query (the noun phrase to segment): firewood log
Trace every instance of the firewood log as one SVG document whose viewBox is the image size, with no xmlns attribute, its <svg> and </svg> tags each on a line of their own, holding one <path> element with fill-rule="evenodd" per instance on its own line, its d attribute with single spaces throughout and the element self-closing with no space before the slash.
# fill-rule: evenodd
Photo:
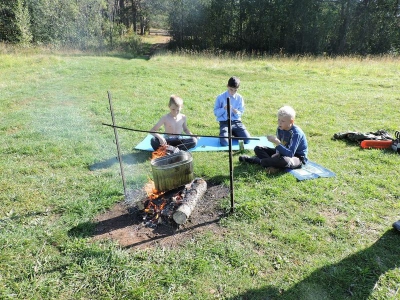
<svg viewBox="0 0 400 300">
<path fill-rule="evenodd" d="M 200 178 L 195 178 L 186 193 L 181 205 L 177 209 L 173 215 L 174 221 L 179 225 L 185 223 L 190 216 L 195 207 L 197 203 L 203 196 L 207 189 L 207 185 L 206 181 Z"/>
</svg>

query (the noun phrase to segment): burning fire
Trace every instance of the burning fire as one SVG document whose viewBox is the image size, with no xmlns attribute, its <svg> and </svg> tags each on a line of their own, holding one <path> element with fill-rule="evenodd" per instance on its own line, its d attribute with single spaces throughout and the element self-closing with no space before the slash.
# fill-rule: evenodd
<svg viewBox="0 0 400 300">
<path fill-rule="evenodd" d="M 152 151 L 152 156 L 151 158 L 152 160 L 158 158 L 168 155 L 180 152 L 179 148 L 167 144 L 162 146 L 161 146 L 156 150 L 153 153 Z"/>
<path fill-rule="evenodd" d="M 151 159 L 155 159 L 167 155 L 167 149 L 168 145 L 162 145 L 164 146 L 160 146 L 156 151 L 152 152 L 152 156 Z"/>
<path fill-rule="evenodd" d="M 173 212 L 181 203 L 183 198 L 182 191 L 177 193 L 171 197 L 166 197 L 165 192 L 158 191 L 155 187 L 154 181 L 149 178 L 149 182 L 143 187 L 147 195 L 147 199 L 144 206 L 145 206 L 144 211 L 146 215 L 144 219 L 146 226 L 153 227 L 157 226 L 158 223 L 162 222 L 162 218 L 171 218 Z M 151 160 L 162 157 L 180 150 L 177 148 L 168 145 L 164 145 L 159 147 L 156 151 L 152 152 Z"/>
<path fill-rule="evenodd" d="M 162 222 L 162 217 L 169 219 L 172 217 L 172 214 L 175 210 L 181 203 L 183 199 L 183 191 L 176 193 L 170 197 L 165 197 L 164 192 L 160 192 L 155 189 L 154 183 L 151 179 L 145 186 L 144 189 L 147 194 L 147 201 L 145 202 L 145 206 L 144 211 L 146 215 L 144 219 L 146 226 L 153 227 L 157 226 L 158 223 Z"/>
<path fill-rule="evenodd" d="M 149 199 L 156 199 L 162 195 L 164 194 L 164 192 L 160 192 L 156 189 L 155 188 L 154 181 L 153 181 L 149 179 L 149 181 L 144 187 L 144 189 Z"/>
</svg>

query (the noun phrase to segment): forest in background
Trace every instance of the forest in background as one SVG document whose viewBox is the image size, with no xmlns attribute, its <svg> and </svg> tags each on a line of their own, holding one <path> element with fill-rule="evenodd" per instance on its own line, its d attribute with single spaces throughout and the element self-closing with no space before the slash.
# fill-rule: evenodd
<svg viewBox="0 0 400 300">
<path fill-rule="evenodd" d="M 134 53 L 140 50 L 140 41 L 138 37 L 149 33 L 150 27 L 168 30 L 172 38 L 170 47 L 197 50 L 205 50 L 258 52 L 266 54 L 309 54 L 314 55 L 385 54 L 398 55 L 400 48 L 400 0 L 209 0 L 49 0 L 0 0 L 0 41 L 24 46 L 39 45 L 66 47 L 85 50 L 90 49 L 120 49 Z"/>
</svg>

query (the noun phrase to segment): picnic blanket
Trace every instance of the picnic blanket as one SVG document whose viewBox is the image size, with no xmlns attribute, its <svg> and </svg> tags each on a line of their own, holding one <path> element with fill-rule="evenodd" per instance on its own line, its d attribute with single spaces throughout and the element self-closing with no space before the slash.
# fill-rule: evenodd
<svg viewBox="0 0 400 300">
<path fill-rule="evenodd" d="M 190 149 L 188 150 L 192 152 L 201 151 L 229 151 L 229 146 L 221 146 L 219 143 L 219 138 L 205 137 L 201 137 L 198 142 L 195 148 Z M 269 142 L 265 136 L 261 137 L 252 137 L 260 140 L 250 140 L 250 143 L 244 145 L 245 150 L 253 150 L 255 146 L 262 146 L 275 147 L 271 142 Z M 133 148 L 138 149 L 136 150 L 154 151 L 150 143 L 152 135 L 148 134 L 138 145 Z M 232 142 L 232 150 L 237 151 L 239 150 L 238 140 L 234 139 Z"/>
<path fill-rule="evenodd" d="M 296 169 L 292 169 L 286 168 L 285 171 L 290 173 L 297 178 L 297 180 L 301 181 L 302 180 L 313 179 L 323 177 L 332 177 L 336 176 L 335 173 L 312 161 L 308 161 L 307 164 L 302 166 L 302 168 Z"/>
</svg>

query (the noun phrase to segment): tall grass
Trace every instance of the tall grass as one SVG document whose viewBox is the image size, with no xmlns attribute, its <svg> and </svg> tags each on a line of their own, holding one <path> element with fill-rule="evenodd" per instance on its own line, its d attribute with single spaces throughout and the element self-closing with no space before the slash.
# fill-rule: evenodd
<svg viewBox="0 0 400 300">
<path fill-rule="evenodd" d="M 362 150 L 356 145 L 331 139 L 334 133 L 349 131 L 367 132 L 385 129 L 392 134 L 399 129 L 400 61 L 391 57 L 372 57 L 364 58 L 258 57 L 161 53 L 148 60 L 123 57 L 10 51 L 0 53 L 0 150 L 0 167 L 2 176 L 0 184 L 0 295 L 2 299 L 348 299 L 395 299 L 399 297 L 400 270 L 398 264 L 400 235 L 391 230 L 391 224 L 399 218 L 400 172 L 400 156 L 390 150 Z M 123 249 L 111 240 L 93 242 L 94 217 L 124 199 L 112 129 L 101 124 L 111 122 L 107 99 L 107 90 L 112 94 L 117 125 L 146 130 L 150 129 L 162 114 L 166 113 L 169 95 L 178 93 L 184 100 L 184 112 L 188 117 L 190 130 L 196 134 L 215 135 L 219 131 L 212 112 L 215 97 L 226 88 L 227 79 L 233 75 L 239 76 L 242 82 L 240 92 L 247 102 L 243 120 L 253 136 L 275 133 L 277 108 L 288 103 L 297 110 L 296 123 L 306 132 L 310 147 L 310 158 L 336 173 L 336 177 L 299 182 L 289 174 L 268 176 L 257 166 L 240 164 L 234 154 L 235 213 L 222 220 L 224 235 L 208 232 L 195 236 L 180 247 L 169 249 L 160 247 L 146 250 Z M 141 188 L 151 176 L 148 154 L 133 149 L 147 134 L 119 130 L 128 188 Z M 194 152 L 194 174 L 216 183 L 229 185 L 228 153 L 210 152 Z M 228 199 L 216 199 L 222 207 L 229 207 Z"/>
</svg>

